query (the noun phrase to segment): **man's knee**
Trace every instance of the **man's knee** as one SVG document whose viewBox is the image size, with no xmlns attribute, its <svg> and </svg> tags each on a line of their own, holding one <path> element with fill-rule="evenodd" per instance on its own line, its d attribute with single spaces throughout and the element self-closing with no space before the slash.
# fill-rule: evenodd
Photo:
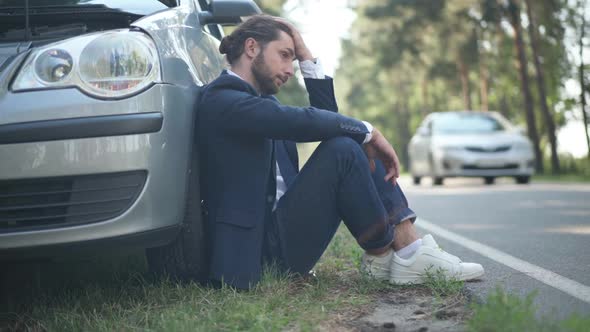
<svg viewBox="0 0 590 332">
<path fill-rule="evenodd" d="M 353 139 L 348 137 L 336 137 L 328 140 L 324 141 L 320 144 L 319 148 L 339 154 L 350 154 L 355 155 L 360 154 L 364 155 L 363 149 L 360 144 Z"/>
<path fill-rule="evenodd" d="M 348 167 L 352 165 L 360 165 L 360 168 L 368 167 L 368 160 L 364 151 L 359 143 L 352 139 L 347 137 L 337 137 L 322 142 L 318 147 L 314 153 L 315 157 L 320 159 L 328 163 L 333 163 L 332 167 L 337 167 L 341 166 Z"/>
</svg>

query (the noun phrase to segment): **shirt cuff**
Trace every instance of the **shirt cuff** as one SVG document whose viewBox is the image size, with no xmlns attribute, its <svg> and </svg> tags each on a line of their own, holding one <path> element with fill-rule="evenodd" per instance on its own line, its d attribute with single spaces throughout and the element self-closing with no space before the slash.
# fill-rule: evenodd
<svg viewBox="0 0 590 332">
<path fill-rule="evenodd" d="M 325 79 L 323 68 L 320 61 L 317 57 L 315 61 L 309 60 L 304 60 L 299 63 L 300 69 L 304 78 L 317 79 Z"/>
<path fill-rule="evenodd" d="M 363 142 L 363 144 L 367 143 L 371 140 L 372 136 L 373 127 L 369 122 L 363 121 L 362 121 L 363 123 L 366 127 L 369 132 L 370 133 L 367 133 L 365 138 Z"/>
</svg>

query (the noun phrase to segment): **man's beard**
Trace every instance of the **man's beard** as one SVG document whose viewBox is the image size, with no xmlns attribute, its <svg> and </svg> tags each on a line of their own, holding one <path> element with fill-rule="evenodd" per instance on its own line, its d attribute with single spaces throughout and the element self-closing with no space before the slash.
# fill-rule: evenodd
<svg viewBox="0 0 590 332">
<path fill-rule="evenodd" d="M 277 77 L 273 76 L 265 62 L 263 52 L 260 52 L 256 57 L 253 62 L 251 69 L 254 77 L 258 85 L 261 94 L 266 95 L 273 95 L 279 92 L 279 86 L 274 82 Z"/>
</svg>

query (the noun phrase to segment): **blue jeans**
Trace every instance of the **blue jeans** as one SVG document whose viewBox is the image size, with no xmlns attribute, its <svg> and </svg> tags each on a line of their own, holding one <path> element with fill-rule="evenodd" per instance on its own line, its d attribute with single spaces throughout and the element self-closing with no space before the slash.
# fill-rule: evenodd
<svg viewBox="0 0 590 332">
<path fill-rule="evenodd" d="M 276 209 L 266 225 L 264 251 L 264 259 L 268 262 L 275 261 L 282 267 L 294 273 L 305 274 L 311 270 L 326 249 L 342 220 L 362 248 L 366 250 L 384 247 L 393 241 L 394 226 L 405 220 L 415 220 L 416 215 L 408 206 L 407 201 L 399 186 L 384 182 L 385 171 L 381 162 L 376 162 L 376 171 L 371 173 L 368 160 L 361 146 L 351 138 L 339 137 L 321 143 L 279 201 Z"/>
</svg>

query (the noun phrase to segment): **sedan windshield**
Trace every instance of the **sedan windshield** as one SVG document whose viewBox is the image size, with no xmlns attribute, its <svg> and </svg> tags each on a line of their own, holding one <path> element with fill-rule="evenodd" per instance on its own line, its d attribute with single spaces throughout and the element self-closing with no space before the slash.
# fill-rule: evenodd
<svg viewBox="0 0 590 332">
<path fill-rule="evenodd" d="M 504 131 L 505 127 L 497 120 L 491 116 L 479 113 L 446 113 L 442 114 L 437 114 L 437 115 L 432 123 L 432 132 L 438 134 L 481 134 Z"/>
</svg>

